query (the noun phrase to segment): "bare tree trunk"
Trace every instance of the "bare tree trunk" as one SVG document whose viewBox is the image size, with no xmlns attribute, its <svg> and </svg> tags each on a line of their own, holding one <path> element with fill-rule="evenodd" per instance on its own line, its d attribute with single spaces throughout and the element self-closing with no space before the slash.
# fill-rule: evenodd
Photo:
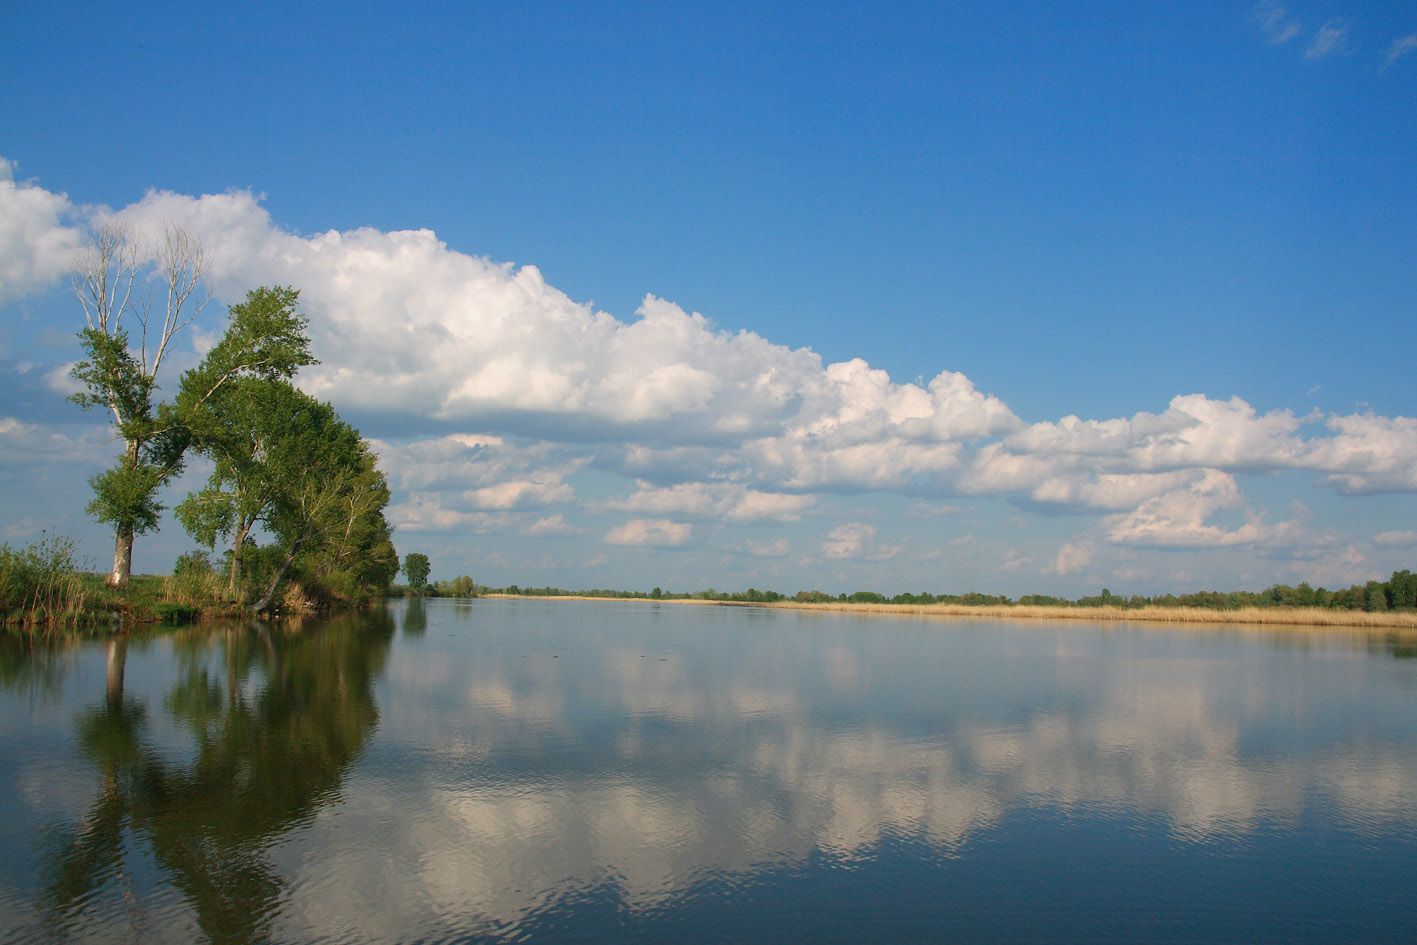
<svg viewBox="0 0 1417 945">
<path fill-rule="evenodd" d="M 253 613 L 259 614 L 268 611 L 278 589 L 294 559 L 303 540 L 299 539 L 293 545 L 277 573 L 272 580 L 261 600 L 252 605 L 251 609 Z"/>
<path fill-rule="evenodd" d="M 119 525 L 115 531 L 115 545 L 113 570 L 107 582 L 110 587 L 122 587 L 127 584 L 131 575 L 131 563 L 134 538 L 132 525 Z"/>
<path fill-rule="evenodd" d="M 239 594 L 241 572 L 239 555 L 245 540 L 252 526 L 251 522 L 243 522 L 238 525 L 233 539 L 232 552 L 229 574 L 229 593 L 234 596 Z"/>
</svg>

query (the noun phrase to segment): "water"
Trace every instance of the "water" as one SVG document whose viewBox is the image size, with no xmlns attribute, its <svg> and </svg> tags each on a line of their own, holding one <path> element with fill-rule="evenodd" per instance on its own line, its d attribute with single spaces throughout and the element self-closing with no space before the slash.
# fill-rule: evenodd
<svg viewBox="0 0 1417 945">
<path fill-rule="evenodd" d="M 199 628 L 133 639 L 0 650 L 0 942 L 151 942 L 1356 942 L 1410 941 L 1415 933 L 1409 883 L 1417 868 L 1417 659 L 1381 635 L 874 617 L 648 603 L 440 600 L 396 605 L 379 615 L 265 631 L 255 625 Z"/>
</svg>

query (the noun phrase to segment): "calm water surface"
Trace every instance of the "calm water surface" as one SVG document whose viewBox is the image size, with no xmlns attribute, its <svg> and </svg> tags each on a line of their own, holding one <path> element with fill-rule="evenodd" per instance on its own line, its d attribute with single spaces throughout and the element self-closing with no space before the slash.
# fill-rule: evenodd
<svg viewBox="0 0 1417 945">
<path fill-rule="evenodd" d="M 1062 942 L 1409 942 L 1417 933 L 1417 658 L 1385 637 L 880 617 L 614 602 L 442 600 L 394 605 L 387 613 L 299 628 L 207 627 L 137 639 L 0 649 L 0 940 L 7 942 Z"/>
</svg>

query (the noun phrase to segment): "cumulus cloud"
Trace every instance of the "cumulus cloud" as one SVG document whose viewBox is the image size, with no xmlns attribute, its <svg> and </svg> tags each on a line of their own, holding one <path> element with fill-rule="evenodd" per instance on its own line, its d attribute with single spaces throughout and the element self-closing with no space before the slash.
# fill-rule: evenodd
<svg viewBox="0 0 1417 945">
<path fill-rule="evenodd" d="M 588 463 L 587 457 L 573 456 L 555 445 L 543 443 L 513 444 L 498 436 L 456 434 L 433 439 L 395 445 L 378 439 L 372 442 L 381 466 L 396 492 L 407 497 L 399 506 L 405 516 L 403 524 L 410 528 L 447 530 L 480 520 L 474 512 L 536 508 L 575 500 L 575 489 L 566 481 Z"/>
<path fill-rule="evenodd" d="M 0 416 L 0 470 L 13 470 L 17 474 L 47 467 L 72 466 L 99 467 L 117 450 L 110 432 L 100 425 L 82 426 L 63 429 L 22 422 L 15 417 Z"/>
<path fill-rule="evenodd" d="M 838 527 L 832 530 L 823 546 L 823 553 L 826 557 L 842 559 L 860 557 L 870 542 L 874 540 L 876 531 L 874 527 L 860 523 L 850 523 Z"/>
<path fill-rule="evenodd" d="M 1409 530 L 1393 531 L 1386 531 L 1374 536 L 1373 543 L 1380 547 L 1417 547 L 1417 531 Z"/>
<path fill-rule="evenodd" d="M 15 165 L 0 156 L 0 305 L 7 304 L 57 280 L 71 268 L 76 251 L 83 245 L 83 231 L 64 223 L 75 211 L 66 196 L 48 191 L 30 182 L 15 182 L 14 176 Z"/>
<path fill-rule="evenodd" d="M 1242 526 L 1230 530 L 1208 522 L 1217 512 L 1242 508 L 1244 504 L 1241 492 L 1233 476 L 1216 470 L 1206 470 L 1195 482 L 1146 501 L 1135 511 L 1123 517 L 1109 530 L 1108 539 L 1119 544 L 1164 548 L 1207 548 L 1253 545 L 1272 537 L 1272 532 L 1256 517 L 1251 515 Z"/>
<path fill-rule="evenodd" d="M 960 373 L 944 370 L 927 382 L 898 383 L 858 358 L 828 365 L 813 350 L 776 345 L 753 333 L 723 331 L 702 315 L 650 294 L 626 321 L 573 300 L 545 282 L 538 270 L 456 252 L 427 230 L 381 232 L 370 228 L 302 236 L 279 228 L 249 192 L 191 197 L 158 191 L 112 215 L 148 233 L 171 221 L 195 234 L 206 247 L 217 297 L 232 302 L 254 285 L 286 284 L 300 287 L 315 349 L 324 363 L 301 376 L 304 387 L 339 407 L 377 418 L 377 450 L 396 495 L 390 518 L 409 530 L 522 529 L 529 535 L 574 534 L 574 514 L 544 516 L 528 527 L 509 512 L 575 503 L 634 516 L 604 538 L 609 544 L 675 546 L 689 542 L 692 520 L 726 524 L 789 523 L 818 508 L 820 494 L 889 491 L 936 501 L 957 496 L 1002 496 L 1033 509 L 1105 515 L 1096 536 L 1127 545 L 1193 548 L 1271 543 L 1293 534 L 1250 511 L 1235 476 L 1303 469 L 1344 494 L 1417 491 L 1417 420 L 1405 417 L 1297 415 L 1289 410 L 1259 411 L 1241 398 L 1215 399 L 1199 392 L 1177 396 L 1159 413 L 1027 423 Z M 84 215 L 65 196 L 15 181 L 9 163 L 0 168 L 0 304 L 60 279 L 82 237 L 70 221 Z M 836 527 L 821 549 L 828 558 L 879 560 L 900 552 L 857 521 Z M 1299 28 L 1281 5 L 1256 6 L 1255 20 L 1276 43 L 1291 40 Z M 631 479 L 633 492 L 621 499 L 586 498 L 581 481 L 604 472 Z M 1319 33 L 1327 53 L 1340 49 L 1348 28 L 1336 20 Z M 44 377 L 63 378 L 67 367 L 50 365 Z M 1077 561 L 1078 544 L 1053 567 Z"/>
<path fill-rule="evenodd" d="M 558 513 L 537 520 L 522 530 L 522 534 L 531 537 L 562 537 L 575 535 L 583 533 L 583 530 L 569 524 L 565 520 L 562 514 Z"/>
<path fill-rule="evenodd" d="M 1058 575 L 1066 575 L 1078 573 L 1090 565 L 1093 557 L 1093 550 L 1085 544 L 1076 544 L 1069 542 L 1061 546 L 1050 565 L 1045 569 L 1047 573 Z"/>
<path fill-rule="evenodd" d="M 611 545 L 661 547 L 676 547 L 685 545 L 691 536 L 692 526 L 686 523 L 680 523 L 664 519 L 634 519 L 612 529 L 604 538 L 604 542 Z"/>
<path fill-rule="evenodd" d="M 740 484 L 691 482 L 656 488 L 641 480 L 637 492 L 625 499 L 607 503 L 607 507 L 615 510 L 649 514 L 673 514 L 738 523 L 765 521 L 794 521 L 815 503 L 815 498 L 808 495 L 761 492 Z"/>
<path fill-rule="evenodd" d="M 877 530 L 874 526 L 858 522 L 851 522 L 834 528 L 823 543 L 822 554 L 827 558 L 843 560 L 850 559 L 859 559 L 871 561 L 884 561 L 894 557 L 901 551 L 898 546 L 876 543 Z"/>
<path fill-rule="evenodd" d="M 1163 495 L 1174 494 L 1204 477 L 1208 468 L 1232 472 L 1265 472 L 1309 464 L 1323 465 L 1299 432 L 1303 421 L 1287 410 L 1261 414 L 1239 397 L 1222 401 L 1195 394 L 1174 397 L 1163 414 L 1141 412 L 1131 417 L 1097 421 L 1068 416 L 1058 421 L 1032 424 L 998 442 L 980 447 L 957 480 L 961 492 L 976 494 L 1011 492 L 1022 496 L 1032 505 L 1060 510 L 1104 512 L 1133 510 Z"/>
<path fill-rule="evenodd" d="M 1417 491 L 1417 418 L 1401 417 L 1390 418 L 1368 414 L 1329 417 L 1326 424 L 1336 435 L 1313 441 L 1308 445 L 1298 465 L 1328 474 L 1324 481 L 1346 494 L 1362 494 Z"/>
<path fill-rule="evenodd" d="M 397 530 L 403 532 L 447 532 L 458 531 L 483 532 L 500 532 L 506 528 L 508 520 L 505 514 L 473 511 L 444 504 L 443 498 L 437 494 L 415 493 L 391 504 L 386 511 L 386 517 Z"/>
<path fill-rule="evenodd" d="M 560 480 L 555 470 L 538 472 L 535 478 L 509 481 L 464 492 L 463 496 L 476 508 L 509 510 L 518 508 L 541 507 L 558 502 L 567 502 L 574 498 L 574 489 Z"/>
</svg>

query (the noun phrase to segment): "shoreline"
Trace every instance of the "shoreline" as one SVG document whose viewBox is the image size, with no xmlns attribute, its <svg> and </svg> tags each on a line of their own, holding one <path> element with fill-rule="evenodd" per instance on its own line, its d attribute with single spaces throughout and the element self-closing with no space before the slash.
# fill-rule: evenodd
<svg viewBox="0 0 1417 945">
<path fill-rule="evenodd" d="M 706 606 L 748 607 L 846 613 L 953 618 L 1006 618 L 1024 620 L 1078 620 L 1100 622 L 1138 622 L 1152 624 L 1240 624 L 1252 627 L 1303 628 L 1362 631 L 1396 631 L 1417 636 L 1417 612 L 1382 612 L 1284 607 L 1264 608 L 1250 607 L 1227 611 L 1188 607 L 1167 608 L 1154 606 L 1131 609 L 1108 607 L 1055 607 L 1032 605 L 888 604 L 871 603 L 778 601 L 768 602 L 727 601 L 688 598 L 600 597 L 581 595 L 519 595 L 495 593 L 483 595 L 487 599 L 540 600 L 617 601 Z"/>
</svg>

